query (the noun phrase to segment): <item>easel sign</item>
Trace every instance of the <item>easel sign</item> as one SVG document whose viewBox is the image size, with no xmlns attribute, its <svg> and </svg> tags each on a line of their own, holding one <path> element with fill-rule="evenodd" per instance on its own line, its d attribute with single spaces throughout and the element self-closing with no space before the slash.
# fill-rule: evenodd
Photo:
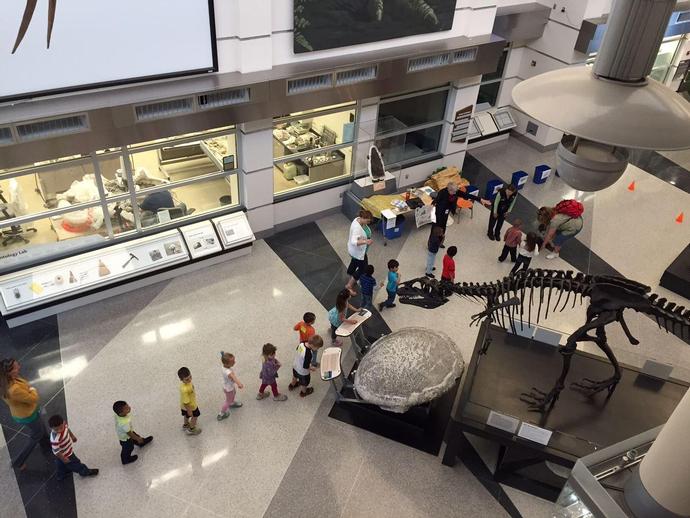
<svg viewBox="0 0 690 518">
<path fill-rule="evenodd" d="M 372 183 L 373 191 L 381 191 L 385 189 L 385 167 L 382 156 L 377 147 L 372 145 L 370 148 L 368 158 L 368 170 Z"/>
<path fill-rule="evenodd" d="M 451 134 L 451 142 L 456 143 L 465 143 L 467 138 L 471 118 L 473 109 L 473 106 L 470 105 L 459 110 L 455 113 L 455 117 Z"/>
</svg>

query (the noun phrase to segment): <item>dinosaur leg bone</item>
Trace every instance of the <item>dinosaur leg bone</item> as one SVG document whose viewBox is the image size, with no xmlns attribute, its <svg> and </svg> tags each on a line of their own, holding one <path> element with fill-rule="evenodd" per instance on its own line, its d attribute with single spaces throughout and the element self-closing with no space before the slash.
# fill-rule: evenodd
<svg viewBox="0 0 690 518">
<path fill-rule="evenodd" d="M 619 364 L 612 350 L 608 344 L 604 324 L 597 328 L 597 340 L 596 342 L 600 349 L 604 352 L 614 368 L 614 374 L 609 378 L 602 380 L 594 380 L 589 378 L 585 378 L 581 381 L 571 383 L 571 389 L 577 390 L 589 396 L 592 396 L 604 390 L 608 390 L 607 400 L 612 395 L 622 376 Z"/>
<path fill-rule="evenodd" d="M 522 393 L 520 398 L 523 402 L 528 403 L 530 410 L 542 412 L 547 412 L 552 409 L 561 392 L 565 386 L 565 381 L 569 372 L 572 356 L 576 352 L 578 342 L 587 341 L 591 341 L 595 338 L 587 334 L 590 330 L 605 326 L 608 323 L 615 321 L 616 317 L 615 312 L 608 312 L 608 313 L 596 316 L 592 315 L 588 316 L 588 322 L 571 334 L 565 344 L 559 351 L 563 357 L 563 367 L 560 375 L 551 391 L 545 394 L 543 391 L 534 389 L 529 393 Z"/>
</svg>

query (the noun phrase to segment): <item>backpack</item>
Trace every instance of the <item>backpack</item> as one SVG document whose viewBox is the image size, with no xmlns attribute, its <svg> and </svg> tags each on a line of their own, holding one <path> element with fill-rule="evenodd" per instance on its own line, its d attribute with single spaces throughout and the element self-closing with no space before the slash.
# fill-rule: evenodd
<svg viewBox="0 0 690 518">
<path fill-rule="evenodd" d="M 584 211 L 584 207 L 582 203 L 576 200 L 572 199 L 568 200 L 563 200 L 558 203 L 555 207 L 556 213 L 566 215 L 573 219 L 581 217 Z"/>
</svg>

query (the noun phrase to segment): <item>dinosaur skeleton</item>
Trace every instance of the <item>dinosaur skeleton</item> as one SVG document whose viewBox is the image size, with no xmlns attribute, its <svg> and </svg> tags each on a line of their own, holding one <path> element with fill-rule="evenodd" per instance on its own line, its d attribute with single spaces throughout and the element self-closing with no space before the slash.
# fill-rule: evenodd
<svg viewBox="0 0 690 518">
<path fill-rule="evenodd" d="M 553 407 L 565 385 L 572 357 L 579 342 L 593 342 L 602 350 L 612 365 L 615 373 L 605 380 L 584 379 L 570 384 L 571 388 L 591 396 L 606 390 L 611 397 L 621 377 L 621 368 L 607 340 L 606 326 L 618 321 L 630 343 L 636 346 L 640 342 L 633 337 L 624 319 L 623 312 L 627 308 L 653 317 L 660 327 L 686 341 L 690 335 L 690 310 L 651 293 L 651 288 L 635 281 L 615 276 L 575 274 L 571 271 L 533 269 L 520 271 L 513 275 L 491 283 L 451 283 L 423 277 L 401 283 L 398 292 L 401 303 L 432 309 L 445 304 L 452 293 L 485 305 L 485 310 L 472 316 L 472 324 L 477 324 L 486 317 L 506 328 L 508 324 L 515 333 L 517 324 L 522 328 L 526 317 L 527 326 L 531 325 L 533 301 L 539 300 L 534 322 L 539 322 L 544 309 L 544 318 L 548 317 L 549 312 L 562 311 L 570 304 L 574 309 L 579 294 L 580 304 L 589 297 L 585 323 L 573 332 L 559 349 L 563 359 L 562 371 L 553 388 L 548 393 L 533 387 L 531 392 L 521 394 L 520 398 L 534 410 L 544 412 Z"/>
</svg>

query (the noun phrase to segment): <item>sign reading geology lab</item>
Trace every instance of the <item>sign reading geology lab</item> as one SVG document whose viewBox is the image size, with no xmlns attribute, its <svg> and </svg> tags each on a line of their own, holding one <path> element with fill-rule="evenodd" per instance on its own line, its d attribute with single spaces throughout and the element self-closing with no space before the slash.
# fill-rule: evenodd
<svg viewBox="0 0 690 518">
<path fill-rule="evenodd" d="M 0 101 L 93 86 L 136 81 L 156 77 L 216 70 L 211 34 L 211 14 L 208 0 L 118 0 L 112 3 L 101 0 L 12 0 L 0 2 Z"/>
</svg>

